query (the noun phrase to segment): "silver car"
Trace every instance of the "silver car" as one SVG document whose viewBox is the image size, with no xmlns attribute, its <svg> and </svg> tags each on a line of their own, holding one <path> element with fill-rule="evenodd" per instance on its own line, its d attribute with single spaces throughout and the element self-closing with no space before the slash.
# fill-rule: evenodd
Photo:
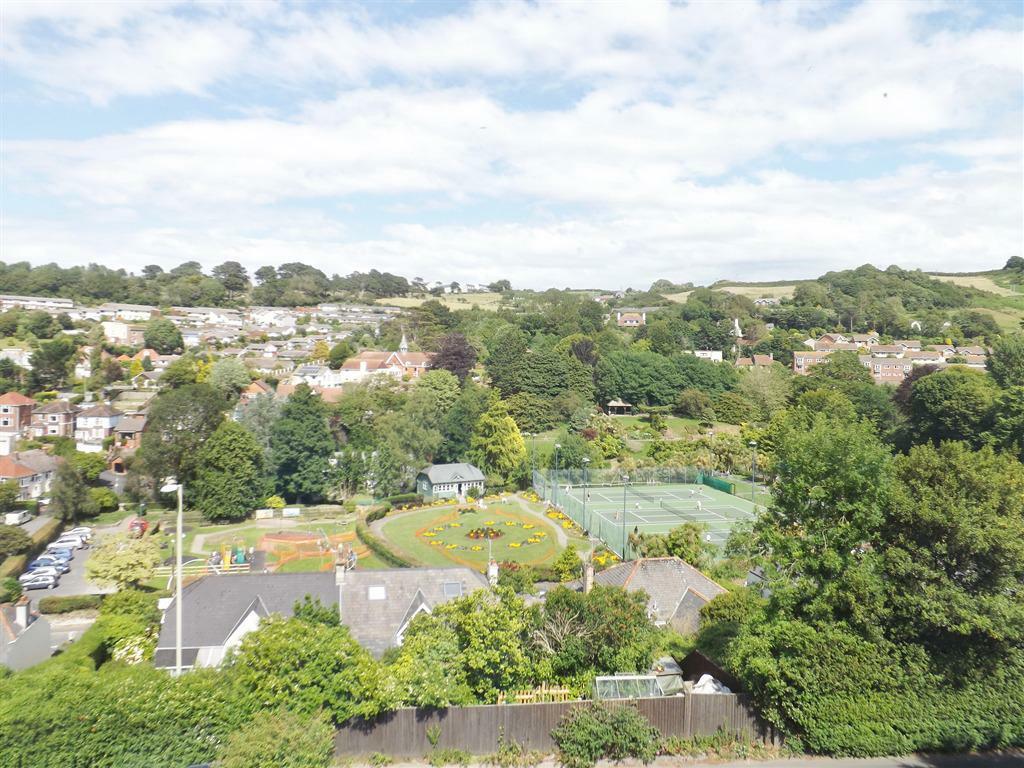
<svg viewBox="0 0 1024 768">
<path fill-rule="evenodd" d="M 54 589 L 58 584 L 58 579 L 53 576 L 31 574 L 31 578 L 20 583 L 24 590 L 45 589 Z"/>
<path fill-rule="evenodd" d="M 51 576 L 59 580 L 61 572 L 56 566 L 40 566 L 24 574 L 19 577 L 19 582 L 23 584 L 27 581 L 37 576 Z"/>
</svg>

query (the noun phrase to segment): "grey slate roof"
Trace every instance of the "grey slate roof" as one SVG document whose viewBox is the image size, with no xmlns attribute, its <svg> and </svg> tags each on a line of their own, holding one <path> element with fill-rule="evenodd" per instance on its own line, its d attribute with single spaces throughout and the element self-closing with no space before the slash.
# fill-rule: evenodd
<svg viewBox="0 0 1024 768">
<path fill-rule="evenodd" d="M 193 649 L 182 660 L 186 665 L 191 664 L 198 648 L 223 645 L 237 625 L 254 607 L 262 617 L 276 612 L 286 617 L 291 616 L 294 603 L 309 594 L 326 605 L 337 605 L 338 593 L 333 572 L 315 572 L 317 573 L 212 575 L 201 578 L 184 588 L 182 605 L 183 621 L 183 649 Z M 175 610 L 172 602 L 164 616 L 154 660 L 156 666 L 174 666 Z"/>
<path fill-rule="evenodd" d="M 479 469 L 469 463 L 454 463 L 452 464 L 438 464 L 432 465 L 422 470 L 420 474 L 425 474 L 432 485 L 440 483 L 467 482 L 484 481 L 485 477 Z"/>
<path fill-rule="evenodd" d="M 648 607 L 654 621 L 661 623 L 673 623 L 689 631 L 695 631 L 699 625 L 699 610 L 707 602 L 726 590 L 697 569 L 676 557 L 643 558 L 611 567 L 595 574 L 595 584 L 621 587 L 629 591 L 644 591 L 649 597 Z M 574 582 L 575 587 L 579 588 L 579 582 Z"/>
<path fill-rule="evenodd" d="M 144 430 L 147 420 L 147 416 L 138 415 L 134 416 L 129 416 L 121 420 L 115 430 L 120 433 L 131 433 L 140 432 Z"/>
<path fill-rule="evenodd" d="M 341 598 L 341 615 L 343 623 L 348 626 L 354 638 L 374 655 L 378 657 L 397 642 L 398 634 L 421 606 L 429 610 L 435 606 L 489 585 L 482 574 L 467 567 L 445 567 L 438 568 L 372 569 L 345 572 Z M 452 586 L 446 595 L 445 584 Z M 380 599 L 371 599 L 371 593 L 377 597 L 384 596 Z"/>
<path fill-rule="evenodd" d="M 99 404 L 81 411 L 78 415 L 80 417 L 92 418 L 99 417 L 109 417 L 121 415 L 121 411 L 107 404 Z"/>
</svg>

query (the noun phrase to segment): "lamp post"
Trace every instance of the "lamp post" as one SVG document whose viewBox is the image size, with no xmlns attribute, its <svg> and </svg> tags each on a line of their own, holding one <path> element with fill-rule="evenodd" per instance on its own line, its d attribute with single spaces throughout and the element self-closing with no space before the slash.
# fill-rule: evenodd
<svg viewBox="0 0 1024 768">
<path fill-rule="evenodd" d="M 590 461 L 589 457 L 583 457 L 582 461 L 583 465 L 583 508 L 582 519 L 587 530 L 589 537 L 590 525 L 587 516 L 587 498 L 588 494 L 587 489 L 588 476 L 587 471 Z"/>
<path fill-rule="evenodd" d="M 556 508 L 558 505 L 557 497 L 558 491 L 558 482 L 559 462 L 559 458 L 558 454 L 561 447 L 559 443 L 554 444 L 554 465 L 553 488 L 553 495 L 552 493 L 553 504 Z"/>
<path fill-rule="evenodd" d="M 756 440 L 751 440 L 748 444 L 752 450 L 752 475 L 751 498 L 752 503 L 755 503 L 755 480 L 756 472 L 757 450 L 757 444 Z"/>
<path fill-rule="evenodd" d="M 624 563 L 627 559 L 626 555 L 627 535 L 627 515 L 628 511 L 627 506 L 627 488 L 629 479 L 628 475 L 623 475 L 623 510 L 622 533 L 622 559 Z"/>
<path fill-rule="evenodd" d="M 183 537 L 182 533 L 183 525 L 183 485 L 174 477 L 165 478 L 164 484 L 160 490 L 164 493 L 177 492 L 177 499 L 176 546 L 176 578 L 175 607 L 175 676 L 180 676 L 182 672 L 182 559 Z"/>
</svg>

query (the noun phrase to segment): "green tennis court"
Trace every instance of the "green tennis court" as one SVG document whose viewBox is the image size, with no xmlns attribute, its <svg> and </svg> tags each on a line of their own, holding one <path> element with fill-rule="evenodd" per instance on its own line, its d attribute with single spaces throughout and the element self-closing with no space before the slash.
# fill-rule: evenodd
<svg viewBox="0 0 1024 768">
<path fill-rule="evenodd" d="M 694 522 L 705 526 L 709 541 L 720 547 L 725 543 L 732 529 L 738 522 L 753 520 L 756 516 L 756 506 L 749 501 L 702 484 L 637 483 L 624 485 L 578 486 L 567 484 L 550 489 L 550 502 L 564 509 L 571 518 L 620 554 L 629 533 L 665 533 L 686 522 Z"/>
</svg>

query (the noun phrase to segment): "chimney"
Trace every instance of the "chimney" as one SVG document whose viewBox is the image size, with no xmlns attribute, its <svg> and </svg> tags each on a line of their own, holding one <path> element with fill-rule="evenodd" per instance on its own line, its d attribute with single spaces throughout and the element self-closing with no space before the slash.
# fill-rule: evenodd
<svg viewBox="0 0 1024 768">
<path fill-rule="evenodd" d="M 590 593 L 593 587 L 594 577 L 594 570 L 592 561 L 589 558 L 584 565 L 583 580 L 583 588 L 584 594 Z"/>
<path fill-rule="evenodd" d="M 23 630 L 27 629 L 29 624 L 29 612 L 30 602 L 28 596 L 22 596 L 15 605 L 15 623 Z"/>
<path fill-rule="evenodd" d="M 491 587 L 497 586 L 499 573 L 499 569 L 497 561 L 492 558 L 488 563 L 487 572 L 487 578 Z"/>
</svg>

